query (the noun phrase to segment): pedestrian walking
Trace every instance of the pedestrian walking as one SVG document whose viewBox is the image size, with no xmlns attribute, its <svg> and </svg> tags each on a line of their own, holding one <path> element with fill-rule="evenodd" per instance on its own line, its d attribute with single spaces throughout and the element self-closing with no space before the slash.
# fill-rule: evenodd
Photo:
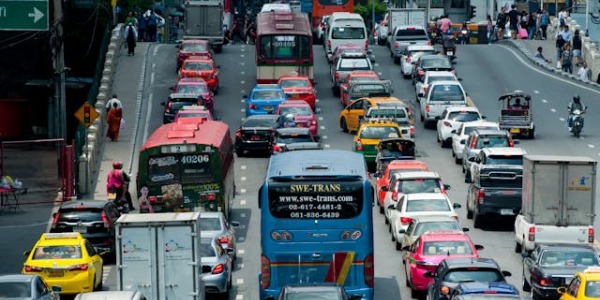
<svg viewBox="0 0 600 300">
<path fill-rule="evenodd" d="M 149 10 L 148 11 L 148 41 L 151 42 L 156 42 L 157 33 L 158 25 L 158 19 L 156 15 L 153 11 Z"/>
<path fill-rule="evenodd" d="M 494 25 L 490 15 L 488 13 L 487 18 L 487 24 L 486 22 L 487 30 L 487 34 L 488 44 L 491 44 L 493 39 L 494 27 Z"/>
<path fill-rule="evenodd" d="M 115 103 L 117 104 L 117 108 L 122 109 L 122 105 L 121 101 L 117 98 L 117 94 L 113 94 L 111 100 L 110 98 L 106 104 L 106 112 L 108 113 Z"/>
<path fill-rule="evenodd" d="M 138 22 L 137 18 L 132 14 L 134 13 L 130 11 L 127 16 L 125 20 L 125 24 L 133 23 L 133 25 L 137 27 L 138 23 Z"/>
<path fill-rule="evenodd" d="M 582 40 L 581 38 L 579 29 L 576 29 L 574 33 L 573 40 L 572 39 L 573 57 L 573 63 L 576 64 L 583 60 L 582 57 Z"/>
<path fill-rule="evenodd" d="M 559 24 L 562 28 L 563 27 L 566 25 L 566 21 L 567 15 L 566 11 L 564 8 L 558 13 Z"/>
<path fill-rule="evenodd" d="M 562 52 L 561 61 L 562 70 L 570 74 L 572 73 L 572 69 L 573 55 L 570 44 L 566 43 Z"/>
<path fill-rule="evenodd" d="M 569 30 L 569 26 L 565 25 L 562 30 L 562 31 L 559 32 L 559 35 L 561 35 L 565 42 L 566 43 L 571 43 L 572 39 L 572 38 L 571 34 Z"/>
<path fill-rule="evenodd" d="M 140 15 L 138 19 L 138 26 L 139 32 L 138 37 L 139 37 L 138 41 L 142 42 L 147 41 L 146 35 L 147 36 L 148 21 L 145 13 L 144 13 Z"/>
<path fill-rule="evenodd" d="M 110 140 L 114 142 L 118 142 L 119 133 L 121 125 L 122 115 L 122 109 L 118 108 L 118 104 L 113 102 L 113 106 L 110 110 L 107 115 L 107 121 L 108 127 L 107 132 L 107 136 Z"/>
<path fill-rule="evenodd" d="M 241 30 L 239 22 L 236 18 L 233 23 L 233 25 L 230 31 L 230 33 L 229 40 L 233 43 L 231 44 L 235 44 L 236 40 L 235 38 L 237 37 L 239 41 L 241 41 L 243 44 L 243 39 Z"/>
<path fill-rule="evenodd" d="M 584 81 L 588 81 L 589 80 L 591 71 L 589 70 L 586 62 L 583 62 L 580 67 L 577 74 L 580 79 Z"/>
<path fill-rule="evenodd" d="M 520 14 L 516 9 L 516 5 L 512 3 L 511 8 L 511 9 L 508 13 L 508 17 L 507 17 L 510 23 L 511 38 L 513 39 L 517 39 L 517 35 L 518 27 L 520 19 Z"/>
<path fill-rule="evenodd" d="M 504 39 L 506 22 L 507 17 L 504 9 L 503 7 L 500 13 L 498 14 L 496 22 L 496 35 L 498 40 L 500 40 Z"/>
<path fill-rule="evenodd" d="M 127 45 L 128 51 L 128 56 L 133 56 L 135 52 L 136 42 L 138 39 L 138 35 L 137 31 L 133 25 L 133 23 L 129 23 L 126 27 L 125 29 L 125 33 L 124 37 Z"/>
<path fill-rule="evenodd" d="M 542 13 L 542 15 L 540 17 L 540 27 L 542 34 L 542 40 L 546 40 L 547 38 L 547 30 L 549 23 L 549 18 L 547 10 L 543 10 Z"/>
<path fill-rule="evenodd" d="M 527 23 L 528 33 L 528 39 L 530 40 L 534 39 L 534 35 L 536 34 L 537 24 L 536 19 L 537 21 L 537 16 L 535 12 L 533 12 L 529 14 Z"/>
<path fill-rule="evenodd" d="M 555 44 L 556 50 L 556 55 L 557 61 L 560 61 L 562 55 L 562 51 L 565 44 L 565 42 L 561 35 L 558 35 L 556 38 Z"/>
</svg>

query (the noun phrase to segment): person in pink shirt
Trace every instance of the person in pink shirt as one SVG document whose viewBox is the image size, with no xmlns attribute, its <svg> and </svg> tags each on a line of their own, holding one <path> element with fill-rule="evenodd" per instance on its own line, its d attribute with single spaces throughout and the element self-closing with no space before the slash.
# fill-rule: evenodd
<svg viewBox="0 0 600 300">
<path fill-rule="evenodd" d="M 439 28 L 442 34 L 446 34 L 451 27 L 452 26 L 452 22 L 451 21 L 448 17 L 448 15 L 443 15 L 441 19 L 439 21 Z"/>
</svg>

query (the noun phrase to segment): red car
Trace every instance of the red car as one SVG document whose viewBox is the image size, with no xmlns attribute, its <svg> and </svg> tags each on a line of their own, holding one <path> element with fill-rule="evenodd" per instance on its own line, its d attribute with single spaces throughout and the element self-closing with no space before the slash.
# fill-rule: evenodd
<svg viewBox="0 0 600 300">
<path fill-rule="evenodd" d="M 214 60 L 201 57 L 192 56 L 185 60 L 182 65 L 179 71 L 179 75 L 178 79 L 180 80 L 183 78 L 201 78 L 205 80 L 211 90 L 216 94 L 218 93 L 219 83 L 219 66 L 215 64 Z"/>
<path fill-rule="evenodd" d="M 309 104 L 312 110 L 315 111 L 316 105 L 316 90 L 313 86 L 308 76 L 298 75 L 284 75 L 279 78 L 278 84 L 283 90 L 287 97 L 287 100 L 302 100 Z"/>
<path fill-rule="evenodd" d="M 341 103 L 344 108 L 350 103 L 349 99 L 348 88 L 352 81 L 373 81 L 380 80 L 379 75 L 374 71 L 352 71 L 340 85 L 340 99 Z"/>
<path fill-rule="evenodd" d="M 206 120 L 213 120 L 213 118 L 211 112 L 206 108 L 202 106 L 184 106 L 183 108 L 178 111 L 175 117 L 174 122 L 177 122 L 176 123 L 181 119 L 196 118 L 200 118 Z"/>
<path fill-rule="evenodd" d="M 338 56 L 339 56 L 343 53 L 350 53 L 348 52 L 356 53 L 360 53 L 367 54 L 367 53 L 366 49 L 362 46 L 355 44 L 347 43 L 349 44 L 343 44 L 338 46 L 334 49 L 333 54 L 331 57 L 331 61 L 329 62 L 335 62 Z"/>
<path fill-rule="evenodd" d="M 419 292 L 426 291 L 433 278 L 425 277 L 424 273 L 428 271 L 434 272 L 441 261 L 447 258 L 479 258 L 478 251 L 484 248 L 483 246 L 474 244 L 466 233 L 459 231 L 428 231 L 420 236 L 411 246 L 406 246 L 402 249 L 406 251 L 403 258 L 404 262 L 407 283 L 410 285 L 412 298 L 415 298 Z"/>
<path fill-rule="evenodd" d="M 177 85 L 173 89 L 173 93 L 193 94 L 202 96 L 207 109 L 213 110 L 214 104 L 214 96 L 207 83 L 201 78 L 191 78 L 185 77 L 178 81 Z"/>
<path fill-rule="evenodd" d="M 177 70 L 179 70 L 184 61 L 191 56 L 202 57 L 209 59 L 212 59 L 214 53 L 208 41 L 204 40 L 184 40 L 176 47 L 178 48 L 177 61 Z"/>
<path fill-rule="evenodd" d="M 279 105 L 277 109 L 276 114 L 281 115 L 285 119 L 286 115 L 290 114 L 294 115 L 294 120 L 296 124 L 296 127 L 301 127 L 308 128 L 313 138 L 316 140 L 318 139 L 318 122 L 316 116 L 311 108 L 305 101 L 297 100 L 288 100 L 283 102 Z"/>
</svg>

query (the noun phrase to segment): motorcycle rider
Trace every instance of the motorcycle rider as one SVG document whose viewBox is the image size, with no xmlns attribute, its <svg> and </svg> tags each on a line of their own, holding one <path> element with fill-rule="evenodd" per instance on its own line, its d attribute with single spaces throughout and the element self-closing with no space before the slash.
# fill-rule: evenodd
<svg viewBox="0 0 600 300">
<path fill-rule="evenodd" d="M 456 57 L 456 53 L 455 38 L 450 29 L 449 29 L 442 38 L 442 47 L 443 53 L 444 55 L 448 55 L 447 51 L 452 51 L 452 55 L 450 55 L 450 58 L 453 59 Z"/>
<path fill-rule="evenodd" d="M 290 113 L 291 114 L 287 114 L 284 119 L 284 127 L 287 128 L 295 127 L 296 125 L 295 119 L 294 115 Z"/>
<path fill-rule="evenodd" d="M 585 111 L 586 107 L 581 101 L 579 95 L 575 95 L 573 98 L 572 102 L 568 105 L 568 110 L 569 114 L 568 119 L 568 127 L 570 132 L 573 126 L 573 121 L 574 117 L 573 113 L 576 109 L 582 112 Z"/>
<path fill-rule="evenodd" d="M 449 31 L 452 26 L 452 22 L 448 16 L 447 14 L 444 14 L 438 22 L 438 26 L 439 34 L 438 36 L 442 36 L 444 34 Z"/>
<path fill-rule="evenodd" d="M 113 169 L 108 173 L 107 180 L 107 193 L 115 192 L 116 196 L 115 200 L 120 201 L 125 200 L 128 205 L 129 205 L 129 209 L 133 209 L 133 206 L 131 196 L 128 191 L 128 185 L 130 181 L 130 177 L 126 172 L 122 171 L 122 163 L 116 160 L 113 164 Z"/>
<path fill-rule="evenodd" d="M 468 40 L 469 30 L 466 22 L 463 22 L 459 35 L 459 40 L 460 44 L 466 44 Z"/>
</svg>

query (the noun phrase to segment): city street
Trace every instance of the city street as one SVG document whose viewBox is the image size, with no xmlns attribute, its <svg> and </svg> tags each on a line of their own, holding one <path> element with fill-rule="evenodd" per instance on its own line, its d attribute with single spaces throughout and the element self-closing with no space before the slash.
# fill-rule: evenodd
<svg viewBox="0 0 600 300">
<path fill-rule="evenodd" d="M 512 48 L 500 45 L 467 45 L 458 47 L 456 69 L 465 89 L 487 120 L 496 121 L 499 114 L 498 95 L 518 89 L 529 92 L 533 99 L 532 112 L 536 126 L 536 140 L 521 140 L 520 146 L 532 154 L 579 155 L 597 159 L 600 155 L 600 139 L 593 129 L 600 128 L 600 104 L 595 103 L 600 91 L 534 67 L 522 55 Z M 462 226 L 470 228 L 469 234 L 474 242 L 486 248 L 479 253 L 483 257 L 491 257 L 497 260 L 504 269 L 512 273 L 509 282 L 521 288 L 522 257 L 514 252 L 514 238 L 511 222 L 490 223 L 487 231 L 473 228 L 472 221 L 466 219 L 466 185 L 460 167 L 454 164 L 450 149 L 442 149 L 436 142 L 436 130 L 425 129 L 416 116 L 416 142 L 421 160 L 441 175 L 445 183 L 451 185 L 450 199 L 464 206 L 459 210 Z M 235 170 L 237 191 L 232 219 L 242 224 L 238 231 L 238 257 L 230 300 L 258 299 L 257 277 L 260 267 L 260 211 L 257 204 L 257 192 L 264 178 L 268 157 L 236 157 Z M 153 130 L 162 124 L 162 102 L 166 100 L 170 92 L 169 87 L 176 84 L 175 62 L 176 48 L 172 45 L 156 44 L 149 48 L 145 62 L 146 68 L 134 157 L 132 174 L 137 174 L 137 150 Z M 229 125 L 232 133 L 237 129 L 244 114 L 243 95 L 248 94 L 255 84 L 254 45 L 231 45 L 224 47 L 222 54 L 217 54 L 215 61 L 221 66 L 220 77 L 221 87 L 215 103 L 216 115 Z M 410 299 L 410 291 L 405 286 L 405 278 L 400 252 L 395 250 L 382 215 L 374 209 L 375 250 L 375 299 Z M 338 123 L 338 115 L 342 108 L 338 99 L 332 95 L 328 65 L 321 45 L 314 45 L 315 81 L 317 83 L 320 133 L 325 148 L 352 150 L 352 135 L 341 132 Z M 29 249 L 45 229 L 51 217 L 49 209 L 41 212 L 23 214 L 18 227 L 0 220 L 3 258 L 0 267 L 0 273 L 19 273 L 24 259 L 22 252 Z M 399 65 L 394 65 L 385 46 L 372 46 L 376 59 L 376 71 L 381 72 L 384 78 L 393 81 L 394 95 L 412 106 L 419 113 L 411 80 L 401 78 Z M 583 102 L 589 106 L 582 138 L 576 139 L 568 133 L 564 122 L 567 106 L 574 94 L 579 94 Z M 116 290 L 116 272 L 114 264 L 105 267 L 104 289 Z M 131 89 L 137 90 L 138 82 L 131 82 Z"/>
</svg>

